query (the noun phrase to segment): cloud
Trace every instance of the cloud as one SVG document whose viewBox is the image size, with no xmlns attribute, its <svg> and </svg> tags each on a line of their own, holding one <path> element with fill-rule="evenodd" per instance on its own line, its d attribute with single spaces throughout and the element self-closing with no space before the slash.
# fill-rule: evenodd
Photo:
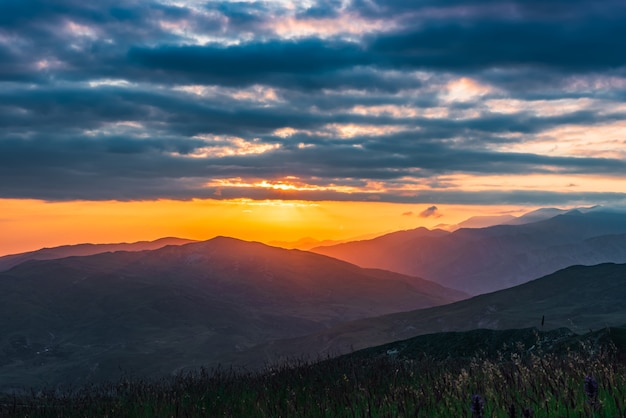
<svg viewBox="0 0 626 418">
<path fill-rule="evenodd" d="M 465 0 L 409 2 L 400 1 L 238 2 L 163 2 L 107 0 L 93 4 L 71 0 L 11 0 L 0 2 L 0 159 L 0 196 L 56 200 L 236 198 L 326 199 L 418 203 L 497 203 L 534 204 L 623 199 L 622 190 L 607 188 L 590 192 L 554 187 L 565 176 L 626 178 L 626 165 L 619 136 L 607 137 L 626 116 L 626 56 L 614 52 L 626 49 L 626 4 L 616 1 L 519 1 Z M 541 190 L 462 189 L 450 176 L 491 176 L 520 177 L 541 174 L 560 179 Z M 284 191 L 240 186 L 293 178 L 310 189 Z M 565 133 L 577 130 L 585 135 L 567 135 L 567 146 L 545 147 L 550 142 L 564 144 Z M 213 186 L 232 178 L 239 178 L 239 186 Z M 332 24 L 351 20 L 359 25 Z"/>
<path fill-rule="evenodd" d="M 223 47 L 210 45 L 204 46 L 176 46 L 168 45 L 155 48 L 131 48 L 128 53 L 128 64 L 140 67 L 143 73 L 154 78 L 161 74 L 173 75 L 179 79 L 212 84 L 239 85 L 249 85 L 260 82 L 269 82 L 283 75 L 294 75 L 305 76 L 311 74 L 326 74 L 340 69 L 369 64 L 372 60 L 357 44 L 342 42 L 326 42 L 315 39 L 306 39 L 297 41 L 273 41 Z"/>
<path fill-rule="evenodd" d="M 596 22 L 585 19 L 575 23 L 576 27 L 556 25 L 554 21 L 538 21 L 481 19 L 468 26 L 466 22 L 452 21 L 444 23 L 438 22 L 422 25 L 419 29 L 379 36 L 372 41 L 371 50 L 377 52 L 397 66 L 437 69 L 450 71 L 477 70 L 492 68 L 543 67 L 565 73 L 576 72 L 585 72 L 609 68 L 620 68 L 626 64 L 626 58 L 609 52 L 624 47 L 626 30 L 619 21 L 608 16 Z M 581 49 L 586 50 L 585 54 L 580 53 Z"/>
<path fill-rule="evenodd" d="M 400 215 L 405 216 L 409 216 L 409 217 L 414 215 L 414 212 L 410 211 L 406 211 L 408 212 L 404 212 Z"/>
<path fill-rule="evenodd" d="M 431 217 L 438 218 L 442 216 L 439 212 L 438 207 L 433 205 L 429 207 L 421 212 L 420 212 L 418 216 L 422 218 L 426 218 Z"/>
</svg>

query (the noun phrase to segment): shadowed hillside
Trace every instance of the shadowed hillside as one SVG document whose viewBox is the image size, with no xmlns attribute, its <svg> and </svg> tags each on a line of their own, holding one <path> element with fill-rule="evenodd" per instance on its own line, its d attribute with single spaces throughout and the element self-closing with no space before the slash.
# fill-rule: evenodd
<svg viewBox="0 0 626 418">
<path fill-rule="evenodd" d="M 494 359 L 509 358 L 511 354 L 522 352 L 544 354 L 548 353 L 563 354 L 573 351 L 583 351 L 585 347 L 604 348 L 608 350 L 616 350 L 620 358 L 626 359 L 626 327 L 610 327 L 580 335 L 566 328 L 559 328 L 543 332 L 537 328 L 529 328 L 500 330 L 480 329 L 458 332 L 446 332 L 423 335 L 361 350 L 342 356 L 346 358 L 387 358 L 399 360 L 409 360 L 430 359 L 436 361 L 453 360 L 459 362 L 468 362 L 477 357 Z"/>
<path fill-rule="evenodd" d="M 384 344 L 421 335 L 441 332 L 462 331 L 484 328 L 500 330 L 533 327 L 541 327 L 542 319 L 546 330 L 564 327 L 580 334 L 610 326 L 620 326 L 626 323 L 626 264 L 603 264 L 589 267 L 574 266 L 517 287 L 475 297 L 448 305 L 364 319 L 346 323 L 307 337 L 285 341 L 277 341 L 256 349 L 267 354 L 266 361 L 280 361 L 307 353 L 312 359 L 320 356 L 341 354 L 360 349 Z"/>
<path fill-rule="evenodd" d="M 209 241 L 139 252 L 119 252 L 44 261 L 29 261 L 0 274 L 0 380 L 4 387 L 58 382 L 73 383 L 114 378 L 124 371 L 139 375 L 167 374 L 185 367 L 216 364 L 223 361 L 225 354 L 242 351 L 257 344 L 274 339 L 305 335 L 348 320 L 446 303 L 463 298 L 463 294 L 417 278 L 376 270 L 368 270 L 328 257 L 296 250 L 287 250 L 226 238 L 217 238 Z"/>
<path fill-rule="evenodd" d="M 91 417 L 109 416 L 134 418 L 172 417 L 297 417 L 308 418 L 331 417 L 344 418 L 367 417 L 465 417 L 470 415 L 496 418 L 543 417 L 623 417 L 626 390 L 623 340 L 626 336 L 625 328 L 610 328 L 580 336 L 563 328 L 543 332 L 533 329 L 497 331 L 483 330 L 422 336 L 311 364 L 300 362 L 290 366 L 284 364 L 257 372 L 227 369 L 203 370 L 152 380 L 125 379 L 118 383 L 81 388 L 72 392 L 59 391 L 29 392 L 16 397 L 0 397 L 0 416 Z M 480 407 L 470 411 L 470 401 L 480 394 Z M 591 391 L 587 381 L 597 383 L 598 392 Z"/>
</svg>

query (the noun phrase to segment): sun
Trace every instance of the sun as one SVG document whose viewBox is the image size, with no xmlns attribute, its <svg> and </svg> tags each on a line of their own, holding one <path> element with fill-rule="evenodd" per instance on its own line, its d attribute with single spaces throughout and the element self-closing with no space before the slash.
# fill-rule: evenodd
<svg viewBox="0 0 626 418">
<path fill-rule="evenodd" d="M 276 199 L 257 201 L 243 199 L 239 201 L 244 207 L 241 212 L 253 219 L 259 226 L 263 225 L 268 235 L 272 235 L 271 232 L 272 228 L 280 229 L 291 228 L 298 229 L 310 228 L 312 223 L 319 222 L 315 215 L 320 205 L 313 202 L 285 200 Z M 277 190 L 290 190 L 287 185 L 283 185 Z"/>
</svg>

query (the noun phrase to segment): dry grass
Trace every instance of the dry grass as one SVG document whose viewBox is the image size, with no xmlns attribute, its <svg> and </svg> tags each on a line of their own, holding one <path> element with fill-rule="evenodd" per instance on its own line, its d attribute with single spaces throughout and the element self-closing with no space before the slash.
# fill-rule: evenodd
<svg viewBox="0 0 626 418">
<path fill-rule="evenodd" d="M 236 372 L 232 370 L 203 370 L 159 381 L 123 380 L 113 385 L 94 386 L 66 392 L 47 391 L 5 399 L 0 407 L 0 416 L 41 417 L 206 417 L 456 417 L 468 416 L 487 417 L 626 417 L 626 366 L 612 349 L 583 344 L 577 350 L 559 354 L 544 353 L 521 346 L 494 357 L 475 356 L 469 361 L 457 359 L 439 360 L 424 358 L 417 360 L 404 360 L 387 357 L 361 358 L 347 356 L 311 364 L 300 364 L 269 369 L 261 373 Z M 472 409 L 472 395 L 478 395 L 484 407 Z M 589 376 L 597 383 L 597 394 L 590 393 Z"/>
</svg>

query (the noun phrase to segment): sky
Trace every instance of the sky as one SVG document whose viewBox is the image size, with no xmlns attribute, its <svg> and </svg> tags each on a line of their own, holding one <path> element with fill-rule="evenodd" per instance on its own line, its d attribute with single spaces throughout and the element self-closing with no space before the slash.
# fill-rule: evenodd
<svg viewBox="0 0 626 418">
<path fill-rule="evenodd" d="M 0 5 L 0 232 L 0 255 L 64 243 L 129 241 L 171 235 L 201 239 L 220 234 L 250 239 L 344 238 L 368 233 L 454 223 L 476 214 L 519 214 L 538 207 L 594 205 L 624 206 L 626 202 L 626 24 L 626 3 L 622 0 L 415 0 L 291 1 L 109 0 L 1 0 Z"/>
</svg>

